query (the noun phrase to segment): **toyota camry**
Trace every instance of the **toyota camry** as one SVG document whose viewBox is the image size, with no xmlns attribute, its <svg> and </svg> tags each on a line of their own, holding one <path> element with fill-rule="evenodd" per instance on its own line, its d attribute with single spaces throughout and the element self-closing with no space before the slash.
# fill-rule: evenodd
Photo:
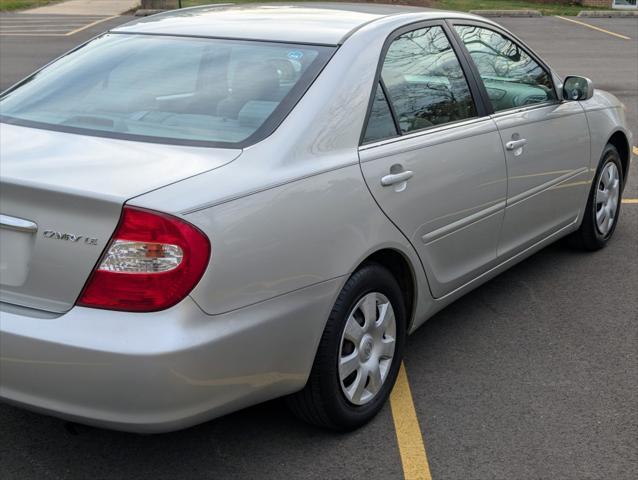
<svg viewBox="0 0 638 480">
<path fill-rule="evenodd" d="M 619 221 L 623 186 L 629 169 L 631 139 L 622 103 L 581 76 L 560 76 L 519 39 L 492 21 L 466 14 L 395 6 L 352 4 L 201 6 L 135 20 L 94 38 L 5 91 L 0 98 L 1 196 L 1 248 L 0 397 L 5 401 L 70 420 L 136 432 L 159 432 L 183 428 L 272 398 L 285 397 L 295 415 L 317 425 L 346 431 L 365 424 L 383 407 L 397 378 L 407 336 L 450 302 L 563 236 L 581 250 L 599 250 L 609 242 Z"/>
</svg>

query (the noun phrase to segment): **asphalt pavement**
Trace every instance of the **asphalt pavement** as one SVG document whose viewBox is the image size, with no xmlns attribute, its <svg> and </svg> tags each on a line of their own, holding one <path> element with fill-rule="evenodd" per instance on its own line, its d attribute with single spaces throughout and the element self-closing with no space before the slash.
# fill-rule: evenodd
<svg viewBox="0 0 638 480">
<path fill-rule="evenodd" d="M 559 243 L 543 250 L 440 312 L 409 339 L 405 365 L 433 479 L 459 480 L 634 480 L 638 475 L 638 204 L 624 204 L 614 240 L 605 250 L 590 255 L 572 250 Z M 279 401 L 272 401 L 181 432 L 152 436 L 126 434 L 74 424 L 0 404 L 0 477 L 4 479 L 171 479 L 400 479 L 404 474 L 389 406 L 368 426 L 350 434 L 336 434 L 307 426 L 291 417 Z M 630 40 L 554 17 L 524 19 L 505 18 L 498 20 L 529 44 L 560 73 L 588 75 L 597 87 L 612 91 L 627 105 L 627 115 L 638 136 L 638 19 L 576 19 Z M 0 36 L 0 86 L 1 90 L 70 48 L 127 19 L 120 16 L 71 35 L 38 37 Z M 638 198 L 638 169 L 633 165 L 625 198 Z"/>
</svg>

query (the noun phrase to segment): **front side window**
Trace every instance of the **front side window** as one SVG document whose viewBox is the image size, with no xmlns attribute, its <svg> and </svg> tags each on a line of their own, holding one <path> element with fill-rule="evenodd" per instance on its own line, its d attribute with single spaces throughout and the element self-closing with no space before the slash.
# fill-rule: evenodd
<svg viewBox="0 0 638 480">
<path fill-rule="evenodd" d="M 458 59 L 442 27 L 433 26 L 408 32 L 396 38 L 389 47 L 383 65 L 381 74 L 389 99 L 393 106 L 402 133 L 409 132 L 469 118 L 476 116 L 476 110 L 469 87 Z"/>
<path fill-rule="evenodd" d="M 482 79 L 494 110 L 499 111 L 557 100 L 549 73 L 516 44 L 499 33 L 488 29 L 474 26 L 455 26 L 456 30 L 474 62 Z"/>
<path fill-rule="evenodd" d="M 36 74 L 21 85 L 5 94 L 0 101 L 1 120 L 5 122 L 50 129 L 129 139 L 191 144 L 211 143 L 221 146 L 234 146 L 258 135 L 269 121 L 283 117 L 302 95 L 328 59 L 332 51 L 329 47 L 230 40 L 143 35 L 107 34 L 57 61 Z"/>
</svg>

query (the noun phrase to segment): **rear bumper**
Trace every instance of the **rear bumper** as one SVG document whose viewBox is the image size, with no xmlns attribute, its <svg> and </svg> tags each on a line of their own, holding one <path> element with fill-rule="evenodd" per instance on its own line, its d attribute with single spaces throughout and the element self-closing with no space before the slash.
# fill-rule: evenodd
<svg viewBox="0 0 638 480">
<path fill-rule="evenodd" d="M 339 278 L 224 314 L 209 317 L 189 298 L 169 310 L 147 314 L 126 313 L 76 307 L 63 315 L 49 318 L 4 304 L 0 313 L 0 396 L 3 400 L 74 421 L 121 430 L 148 433 L 169 431 L 187 427 L 253 404 L 296 391 L 305 384 L 324 325 L 341 283 Z"/>
</svg>

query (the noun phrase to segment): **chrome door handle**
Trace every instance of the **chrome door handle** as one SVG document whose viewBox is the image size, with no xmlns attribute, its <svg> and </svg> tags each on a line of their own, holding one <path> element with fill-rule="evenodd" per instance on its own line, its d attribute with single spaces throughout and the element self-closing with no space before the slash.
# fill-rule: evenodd
<svg viewBox="0 0 638 480">
<path fill-rule="evenodd" d="M 506 143 L 506 149 L 509 151 L 513 151 L 523 147 L 528 143 L 527 139 L 520 139 L 518 140 L 513 140 Z"/>
<path fill-rule="evenodd" d="M 396 174 L 390 174 L 383 177 L 382 176 L 381 183 L 382 186 L 390 186 L 395 184 L 404 182 L 410 179 L 413 175 L 412 171 L 407 170 Z"/>
<path fill-rule="evenodd" d="M 8 229 L 16 231 L 29 233 L 33 233 L 37 232 L 38 228 L 36 223 L 28 220 L 16 217 L 0 214 L 0 228 Z"/>
</svg>

